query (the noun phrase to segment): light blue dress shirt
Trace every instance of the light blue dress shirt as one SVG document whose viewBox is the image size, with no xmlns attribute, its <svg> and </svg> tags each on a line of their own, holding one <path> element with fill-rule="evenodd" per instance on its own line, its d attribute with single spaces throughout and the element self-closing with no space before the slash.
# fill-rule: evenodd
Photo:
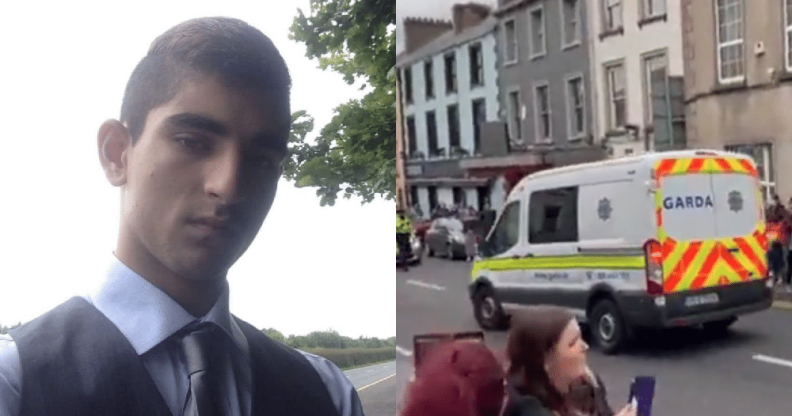
<svg viewBox="0 0 792 416">
<path fill-rule="evenodd" d="M 231 364 L 223 375 L 223 397 L 227 398 L 226 411 L 229 416 L 251 416 L 252 394 L 252 372 L 249 348 L 246 338 L 229 312 L 229 290 L 227 282 L 221 295 L 207 315 L 198 320 L 162 291 L 134 272 L 114 256 L 107 278 L 97 290 L 83 298 L 94 306 L 117 327 L 141 357 L 144 364 L 173 415 L 182 416 L 182 410 L 188 394 L 189 384 L 185 363 L 179 345 L 168 338 L 182 328 L 194 322 L 211 322 L 223 329 L 233 342 L 234 347 L 226 351 Z M 17 416 L 19 412 L 23 374 L 17 347 L 10 335 L 0 335 L 0 416 Z M 309 353 L 301 352 L 315 368 L 324 382 L 340 416 L 364 416 L 356 390 L 340 369 L 328 360 Z"/>
</svg>

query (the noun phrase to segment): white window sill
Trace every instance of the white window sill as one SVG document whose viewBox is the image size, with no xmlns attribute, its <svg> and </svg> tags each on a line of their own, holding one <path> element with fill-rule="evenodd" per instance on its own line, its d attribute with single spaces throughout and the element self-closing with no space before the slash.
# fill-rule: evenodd
<svg viewBox="0 0 792 416">
<path fill-rule="evenodd" d="M 581 45 L 581 41 L 579 40 L 577 40 L 571 43 L 565 44 L 564 44 L 561 49 L 563 51 L 564 51 L 575 48 Z"/>
</svg>

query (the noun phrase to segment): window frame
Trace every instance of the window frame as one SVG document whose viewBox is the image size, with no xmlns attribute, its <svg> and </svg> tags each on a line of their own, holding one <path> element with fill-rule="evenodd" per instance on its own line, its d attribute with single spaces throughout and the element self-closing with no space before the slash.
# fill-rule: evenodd
<svg viewBox="0 0 792 416">
<path fill-rule="evenodd" d="M 521 91 L 519 86 L 513 87 L 507 90 L 507 104 L 508 120 L 509 138 L 518 142 L 524 141 L 524 129 L 522 125 L 522 108 L 523 104 Z M 517 108 L 514 108 L 515 114 L 511 114 L 512 99 L 511 101 L 512 94 L 516 93 L 517 97 Z M 519 137 L 514 134 L 514 128 L 519 128 L 520 133 Z M 515 127 L 514 123 L 518 123 L 519 127 Z"/>
<path fill-rule="evenodd" d="M 648 64 L 653 59 L 661 58 L 663 62 L 667 78 L 669 75 L 669 64 L 668 49 L 664 48 L 644 53 L 640 57 L 641 61 L 642 83 L 644 99 L 644 125 L 653 125 L 654 121 L 654 114 L 653 101 L 651 87 L 651 71 L 649 71 Z"/>
<path fill-rule="evenodd" d="M 536 143 L 553 143 L 552 104 L 550 85 L 549 80 L 542 80 L 533 83 L 534 107 Z M 540 108 L 539 91 L 542 88 L 546 88 L 547 106 L 548 135 L 546 138 L 542 133 L 542 116 Z"/>
<path fill-rule="evenodd" d="M 434 69 L 433 60 L 431 58 L 423 61 L 424 82 L 425 92 L 425 97 L 426 101 L 436 98 L 435 84 L 434 75 Z"/>
<path fill-rule="evenodd" d="M 405 117 L 405 128 L 407 136 L 407 154 L 411 157 L 415 155 L 418 150 L 417 132 L 417 128 L 415 115 L 410 115 Z M 413 144 L 415 144 L 415 148 L 413 148 Z"/>
<path fill-rule="evenodd" d="M 504 55 L 504 66 L 508 66 L 516 64 L 519 60 L 519 47 L 517 31 L 517 24 L 516 17 L 511 17 L 504 20 L 502 27 L 503 29 L 503 43 L 504 47 L 503 51 Z M 512 23 L 512 31 L 513 37 L 511 45 L 508 38 L 508 32 L 507 25 Z M 513 59 L 509 60 L 508 57 L 508 48 L 513 48 Z"/>
<path fill-rule="evenodd" d="M 575 13 L 574 19 L 576 23 L 575 26 L 575 38 L 571 42 L 567 42 L 566 18 L 567 20 L 565 2 L 570 0 L 559 0 L 560 15 L 561 23 L 561 43 L 562 45 L 561 50 L 569 49 L 581 45 L 582 41 L 582 30 L 581 26 L 582 20 L 582 9 L 581 2 L 586 0 L 574 0 L 576 5 L 574 13 Z"/>
<path fill-rule="evenodd" d="M 609 2 L 614 0 L 601 0 L 602 26 L 604 32 L 611 32 L 616 31 L 624 27 L 624 0 L 615 0 L 619 2 L 618 3 L 619 12 L 618 21 L 618 25 L 610 26 L 608 17 L 610 16 L 609 11 L 611 7 L 609 4 Z"/>
<path fill-rule="evenodd" d="M 454 50 L 443 55 L 444 74 L 445 88 L 446 95 L 456 93 L 458 90 L 458 78 L 456 64 L 456 53 Z M 451 58 L 452 64 L 451 66 L 448 65 L 449 61 L 449 58 Z M 451 68 L 451 72 L 449 75 L 449 68 Z"/>
<path fill-rule="evenodd" d="M 567 75 L 564 79 L 565 83 L 565 97 L 567 120 L 567 135 L 569 141 L 575 141 L 584 139 L 586 135 L 588 127 L 588 122 L 586 113 L 587 109 L 586 103 L 585 78 L 583 72 L 576 72 Z M 574 132 L 573 129 L 574 121 L 573 116 L 576 109 L 573 103 L 573 98 L 571 94 L 571 85 L 573 80 L 580 80 L 580 94 L 581 92 L 580 104 L 582 107 L 583 130 L 580 132 Z"/>
<path fill-rule="evenodd" d="M 470 79 L 470 84 L 471 88 L 483 87 L 485 83 L 484 76 L 485 76 L 483 68 L 484 63 L 483 56 L 483 46 L 481 42 L 475 42 L 468 45 L 468 55 Z M 478 59 L 475 60 L 475 65 L 479 65 L 475 72 L 474 69 L 474 57 L 473 50 L 476 50 Z M 479 79 L 474 82 L 474 72 Z"/>
<path fill-rule="evenodd" d="M 437 115 L 434 109 L 425 112 L 425 120 L 427 135 L 427 144 L 428 156 L 431 158 L 437 157 L 440 149 L 439 145 L 439 141 L 437 123 Z M 432 129 L 429 122 L 430 118 L 430 113 L 434 122 L 434 128 Z M 434 139 L 435 149 L 432 148 L 432 138 L 433 136 L 431 132 L 433 130 L 434 132 Z"/>
<path fill-rule="evenodd" d="M 552 188 L 532 190 L 528 196 L 527 207 L 528 211 L 527 222 L 527 240 L 529 245 L 560 244 L 568 244 L 580 242 L 580 230 L 578 206 L 580 195 L 580 187 L 576 185 Z M 534 212 L 536 211 L 535 203 L 538 204 L 545 201 L 535 202 L 535 197 L 540 194 L 555 192 L 561 191 L 574 192 L 573 196 L 574 200 L 568 207 L 572 212 L 571 217 L 573 218 L 574 228 L 571 233 L 575 238 L 564 238 L 567 231 L 560 233 L 557 231 L 540 239 L 535 239 L 536 235 L 532 229 Z M 565 213 L 563 204 L 559 212 L 559 219 Z M 542 216 L 545 217 L 545 210 L 543 209 Z M 546 207 L 546 205 L 542 205 L 542 208 Z"/>
<path fill-rule="evenodd" d="M 403 76 L 405 88 L 405 102 L 408 104 L 414 104 L 413 87 L 412 70 L 411 66 L 406 66 L 403 70 Z"/>
<path fill-rule="evenodd" d="M 452 150 L 455 146 L 461 148 L 461 126 L 459 105 L 457 103 L 453 103 L 446 106 L 446 118 L 448 130 L 449 155 Z M 453 135 L 452 123 L 451 116 L 452 112 L 452 108 L 456 110 L 455 113 L 456 131 L 455 129 L 456 137 L 456 145 L 452 143 Z"/>
<path fill-rule="evenodd" d="M 716 0 L 712 3 L 715 16 L 715 39 L 717 71 L 717 79 L 720 84 L 731 84 L 744 82 L 746 73 L 745 28 L 745 4 L 744 0 L 732 0 L 739 3 L 741 13 L 739 17 L 741 29 L 740 39 L 721 42 L 720 37 L 720 27 L 721 25 L 719 12 L 721 7 L 720 2 L 729 0 Z M 721 53 L 722 49 L 736 45 L 739 45 L 742 64 L 742 74 L 738 76 L 734 76 L 729 78 L 724 78 L 723 73 L 723 65 Z"/>
<path fill-rule="evenodd" d="M 483 126 L 483 124 L 487 122 L 487 102 L 485 98 L 481 97 L 471 99 L 471 117 L 473 131 L 474 151 L 473 150 L 474 155 L 478 153 L 481 149 L 482 134 L 481 129 Z M 482 103 L 483 111 L 483 119 L 479 125 L 479 129 L 476 129 L 476 125 L 478 124 L 476 110 L 478 103 Z"/>
<path fill-rule="evenodd" d="M 532 60 L 538 59 L 544 57 L 547 53 L 547 17 L 543 2 L 527 9 L 528 19 L 528 25 L 529 53 L 529 58 Z M 541 13 L 541 26 L 542 48 L 541 52 L 535 51 L 533 14 L 538 11 Z"/>
<path fill-rule="evenodd" d="M 606 94 L 608 114 L 608 130 L 614 130 L 623 129 L 628 123 L 629 114 L 628 101 L 629 98 L 627 89 L 626 62 L 623 58 L 619 60 L 611 61 L 603 64 L 604 70 Z M 616 120 L 616 112 L 614 96 L 615 96 L 611 74 L 612 69 L 619 68 L 620 66 L 622 73 L 622 78 L 625 114 L 624 115 L 624 125 L 617 125 Z"/>
<path fill-rule="evenodd" d="M 640 0 L 640 19 L 644 20 L 649 19 L 658 18 L 668 14 L 668 0 Z M 651 3 L 656 1 L 662 2 L 663 6 L 663 12 L 659 13 L 655 11 L 649 13 Z"/>
</svg>

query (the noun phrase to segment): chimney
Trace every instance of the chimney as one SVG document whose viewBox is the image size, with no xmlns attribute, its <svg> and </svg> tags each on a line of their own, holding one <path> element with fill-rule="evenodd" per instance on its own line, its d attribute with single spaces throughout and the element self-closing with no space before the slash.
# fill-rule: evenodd
<svg viewBox="0 0 792 416">
<path fill-rule="evenodd" d="M 490 10 L 489 6 L 482 4 L 470 2 L 466 4 L 455 4 L 452 9 L 453 17 L 453 25 L 455 33 L 459 33 L 467 29 L 475 26 L 479 24 L 490 15 Z"/>
<path fill-rule="evenodd" d="M 404 18 L 404 25 L 405 53 L 411 53 L 447 32 L 453 29 L 452 23 L 448 21 L 425 18 Z"/>
</svg>

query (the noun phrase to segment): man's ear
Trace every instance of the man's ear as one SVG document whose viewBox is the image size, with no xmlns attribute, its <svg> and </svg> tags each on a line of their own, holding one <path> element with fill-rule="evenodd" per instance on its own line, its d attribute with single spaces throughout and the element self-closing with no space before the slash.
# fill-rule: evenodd
<svg viewBox="0 0 792 416">
<path fill-rule="evenodd" d="M 124 125 L 117 120 L 110 119 L 104 122 L 100 127 L 98 134 L 98 151 L 101 164 L 108 180 L 114 186 L 121 186 L 126 184 L 128 163 L 128 153 L 132 146 L 132 141 L 128 131 Z"/>
</svg>

